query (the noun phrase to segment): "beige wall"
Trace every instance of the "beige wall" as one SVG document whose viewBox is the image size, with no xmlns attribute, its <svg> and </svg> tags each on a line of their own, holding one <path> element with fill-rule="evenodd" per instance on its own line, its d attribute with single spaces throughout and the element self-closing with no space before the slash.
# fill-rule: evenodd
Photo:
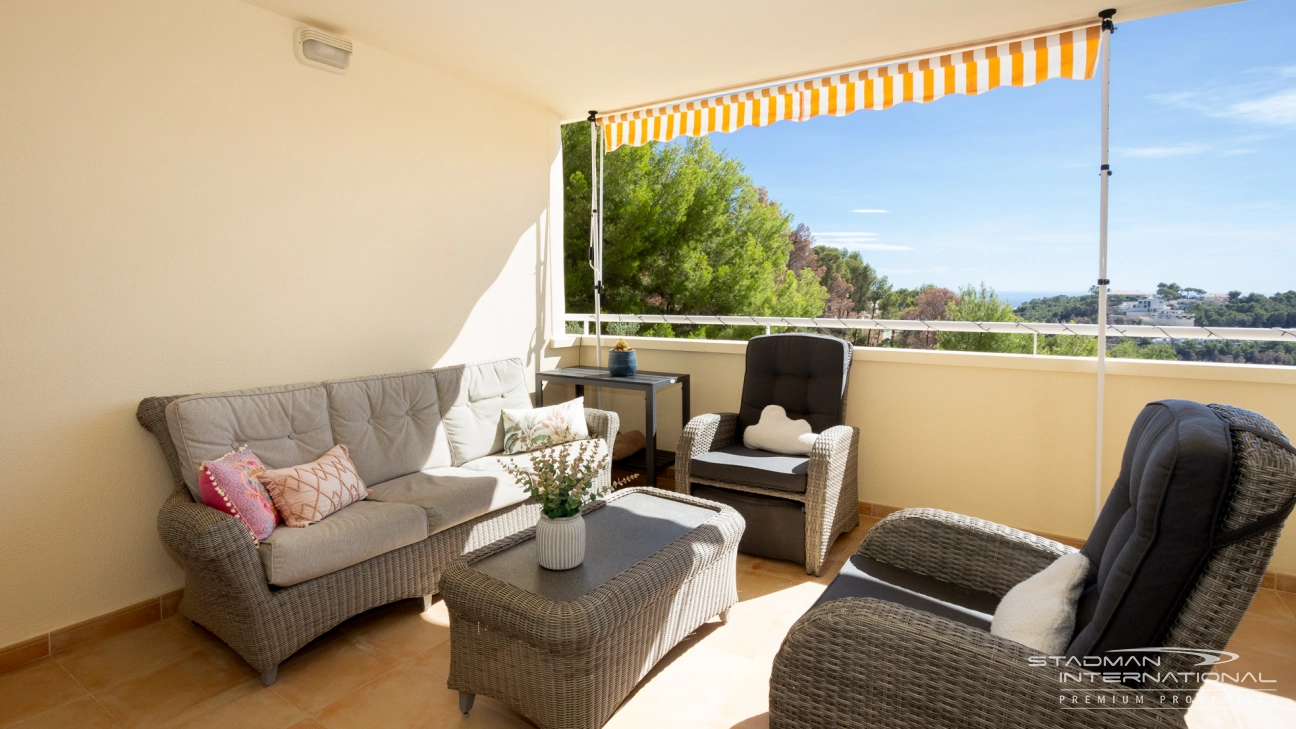
<svg viewBox="0 0 1296 729">
<path fill-rule="evenodd" d="M 857 348 L 849 385 L 847 423 L 861 428 L 860 501 L 903 507 L 935 507 L 989 519 L 1021 528 L 1080 538 L 1088 534 L 1094 515 L 1095 372 L 1093 359 Z M 1109 360 L 1104 424 L 1104 498 L 1118 474 L 1125 440 L 1137 414 L 1147 402 L 1169 398 L 1226 403 L 1263 413 L 1290 435 L 1296 435 L 1296 369 L 1260 366 Z M 745 348 L 744 343 L 633 339 L 641 369 L 691 373 L 693 414 L 736 410 L 740 398 Z M 678 437 L 678 396 L 663 393 L 658 447 L 672 448 Z M 624 429 L 643 429 L 641 396 L 605 395 L 605 404 L 621 413 Z M 1296 535 L 1290 530 L 1279 544 L 1270 570 L 1296 575 Z M 593 337 L 585 337 L 581 362 L 593 364 Z"/>
<path fill-rule="evenodd" d="M 181 587 L 182 572 L 159 544 L 154 516 L 170 485 L 157 447 L 134 421 L 135 405 L 144 396 L 228 389 L 413 369 L 503 355 L 521 356 L 534 368 L 545 341 L 545 301 L 562 299 L 560 272 L 548 269 L 550 240 L 561 240 L 560 168 L 555 115 L 435 69 L 357 43 L 350 72 L 341 76 L 306 67 L 293 58 L 292 31 L 299 24 L 234 0 L 118 0 L 107 2 L 5 0 L 0 9 L 0 389 L 0 647 Z"/>
</svg>

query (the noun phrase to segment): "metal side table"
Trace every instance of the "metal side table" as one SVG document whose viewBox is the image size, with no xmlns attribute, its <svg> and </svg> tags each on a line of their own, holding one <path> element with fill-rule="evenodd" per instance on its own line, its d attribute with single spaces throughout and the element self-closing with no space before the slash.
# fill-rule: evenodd
<svg viewBox="0 0 1296 729">
<path fill-rule="evenodd" d="M 644 393 L 646 447 L 642 467 L 635 458 L 627 458 L 615 463 L 616 467 L 646 474 L 647 486 L 656 486 L 656 473 L 674 464 L 674 451 L 663 452 L 659 458 L 656 446 L 657 424 L 657 393 L 664 388 L 678 384 L 682 385 L 682 427 L 687 426 L 690 418 L 690 378 L 689 374 L 639 371 L 629 377 L 612 377 L 605 368 L 575 366 L 539 372 L 536 375 L 536 407 L 543 406 L 543 382 L 575 385 L 577 397 L 583 396 L 585 386 L 639 391 Z"/>
</svg>

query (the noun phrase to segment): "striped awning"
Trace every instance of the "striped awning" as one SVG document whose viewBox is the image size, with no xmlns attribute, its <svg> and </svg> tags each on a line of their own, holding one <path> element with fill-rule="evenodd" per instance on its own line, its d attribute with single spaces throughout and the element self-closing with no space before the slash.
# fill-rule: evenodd
<svg viewBox="0 0 1296 729">
<path fill-rule="evenodd" d="M 1001 86 L 1029 86 L 1053 78 L 1088 79 L 1093 78 L 1101 40 L 1100 25 L 1096 24 L 972 49 L 826 75 L 815 78 L 680 103 L 671 103 L 597 117 L 605 136 L 606 150 L 611 151 L 623 145 L 639 146 L 650 141 L 669 141 L 680 136 L 699 136 L 716 131 L 731 132 L 749 126 L 766 126 L 784 120 L 805 121 L 821 115 L 843 116 L 862 109 L 885 109 L 902 102 L 927 103 L 952 94 L 976 95 Z"/>
</svg>

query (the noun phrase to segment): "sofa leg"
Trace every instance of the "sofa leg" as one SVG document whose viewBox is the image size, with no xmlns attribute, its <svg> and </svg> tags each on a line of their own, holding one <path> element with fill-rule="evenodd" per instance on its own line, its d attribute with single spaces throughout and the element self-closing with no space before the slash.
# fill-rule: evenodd
<svg viewBox="0 0 1296 729">
<path fill-rule="evenodd" d="M 432 605 L 433 599 L 433 595 L 425 595 L 421 597 L 422 601 L 422 611 L 426 613 L 430 610 Z"/>
<path fill-rule="evenodd" d="M 261 674 L 261 682 L 264 687 L 268 687 L 276 683 L 278 666 L 276 666 Z"/>
<path fill-rule="evenodd" d="M 718 617 L 722 625 L 723 624 L 727 624 L 729 617 L 730 609 L 726 608 L 719 613 Z"/>
<path fill-rule="evenodd" d="M 467 716 L 469 713 L 475 701 L 475 694 L 461 691 L 459 694 L 459 706 L 463 715 Z"/>
</svg>

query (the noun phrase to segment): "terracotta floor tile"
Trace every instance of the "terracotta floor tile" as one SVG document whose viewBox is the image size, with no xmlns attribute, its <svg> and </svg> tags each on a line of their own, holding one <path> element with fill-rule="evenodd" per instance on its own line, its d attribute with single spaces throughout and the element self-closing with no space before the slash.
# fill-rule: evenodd
<svg viewBox="0 0 1296 729">
<path fill-rule="evenodd" d="M 307 718 L 289 727 L 288 729 L 328 729 L 313 718 Z"/>
<path fill-rule="evenodd" d="M 724 650 L 744 658 L 753 659 L 757 656 L 772 642 L 777 641 L 781 643 L 789 627 L 783 620 L 752 610 L 731 610 L 728 624 L 715 627 L 701 642 L 713 648 Z"/>
<path fill-rule="evenodd" d="M 445 641 L 418 656 L 410 662 L 411 666 L 430 675 L 444 685 L 448 677 L 450 657 L 450 641 Z"/>
<path fill-rule="evenodd" d="M 1228 649 L 1243 654 L 1258 652 L 1280 656 L 1296 660 L 1296 621 L 1275 618 L 1255 613 L 1247 612 L 1230 641 Z"/>
<path fill-rule="evenodd" d="M 1257 593 L 1248 609 L 1248 615 L 1281 621 L 1292 621 L 1296 626 L 1296 617 L 1283 598 L 1283 593 L 1268 589 L 1261 589 Z"/>
<path fill-rule="evenodd" d="M 806 573 L 803 564 L 780 560 L 755 558 L 747 569 L 755 572 L 773 575 L 794 582 L 800 582 L 815 581 L 815 576 Z"/>
<path fill-rule="evenodd" d="M 360 640 L 388 654 L 401 659 L 409 659 L 424 653 L 449 638 L 448 615 L 443 618 L 438 614 L 438 606 L 444 613 L 444 604 L 439 601 L 433 609 L 423 614 L 421 601 L 406 601 L 398 604 L 378 617 L 347 628 L 345 632 L 352 637 Z"/>
<path fill-rule="evenodd" d="M 308 718 L 304 712 L 271 690 L 255 685 L 250 692 L 213 710 L 177 725 L 177 729 L 224 729 L 231 726 L 240 729 L 285 729 Z"/>
<path fill-rule="evenodd" d="M 89 695 L 56 661 L 43 660 L 38 663 L 4 674 L 0 675 L 0 727 L 4 727 Z"/>
<path fill-rule="evenodd" d="M 77 646 L 54 656 L 55 660 L 84 687 L 92 692 L 110 687 L 183 659 L 204 649 L 201 643 L 169 623 L 158 622 L 106 638 Z"/>
<path fill-rule="evenodd" d="M 444 683 L 425 673 L 406 666 L 401 666 L 339 699 L 319 713 L 316 718 L 329 729 L 368 729 L 372 727 L 387 729 L 419 729 L 447 717 L 460 717 L 458 706 L 458 693 L 447 689 Z"/>
<path fill-rule="evenodd" d="M 122 725 L 109 715 L 107 711 L 91 697 L 85 697 L 38 715 L 17 725 L 17 729 L 121 729 Z"/>
<path fill-rule="evenodd" d="M 1285 727 L 1296 726 L 1296 700 L 1275 693 L 1255 690 L 1219 681 L 1210 681 L 1207 685 L 1215 684 L 1215 692 L 1225 695 L 1238 721 L 1238 726 L 1247 729 L 1269 729 L 1275 727 Z M 1189 719 L 1194 712 L 1189 711 Z"/>
<path fill-rule="evenodd" d="M 271 689 L 308 714 L 315 715 L 334 701 L 396 667 L 400 661 L 363 642 L 347 636 L 305 649 L 284 662 L 279 669 L 278 681 Z"/>
<path fill-rule="evenodd" d="M 447 688 L 446 692 L 453 695 L 456 703 L 454 712 L 435 712 L 428 723 L 419 729 L 441 729 L 450 727 L 480 729 L 532 729 L 535 725 L 488 697 L 478 697 L 469 715 L 465 718 L 457 709 L 457 692 L 450 692 Z"/>
<path fill-rule="evenodd" d="M 164 667 L 96 693 L 95 698 L 118 720 L 129 727 L 154 725 L 196 711 L 212 703 L 218 704 L 233 698 L 228 692 L 250 682 L 255 675 L 245 664 L 203 651 Z"/>
<path fill-rule="evenodd" d="M 703 642 L 692 646 L 668 664 L 666 668 L 652 675 L 622 706 L 607 725 L 607 729 L 622 729 L 640 726 L 655 720 L 657 726 L 714 726 L 719 719 L 717 709 L 751 667 L 752 661 L 709 646 Z"/>
<path fill-rule="evenodd" d="M 800 616 L 825 589 L 824 585 L 813 582 L 795 582 L 778 577 L 753 571 L 738 571 L 737 582 L 740 604 L 776 617 Z"/>
<path fill-rule="evenodd" d="M 1291 613 L 1296 617 L 1296 593 L 1283 592 L 1275 591 L 1275 594 L 1280 598 Z"/>
</svg>

